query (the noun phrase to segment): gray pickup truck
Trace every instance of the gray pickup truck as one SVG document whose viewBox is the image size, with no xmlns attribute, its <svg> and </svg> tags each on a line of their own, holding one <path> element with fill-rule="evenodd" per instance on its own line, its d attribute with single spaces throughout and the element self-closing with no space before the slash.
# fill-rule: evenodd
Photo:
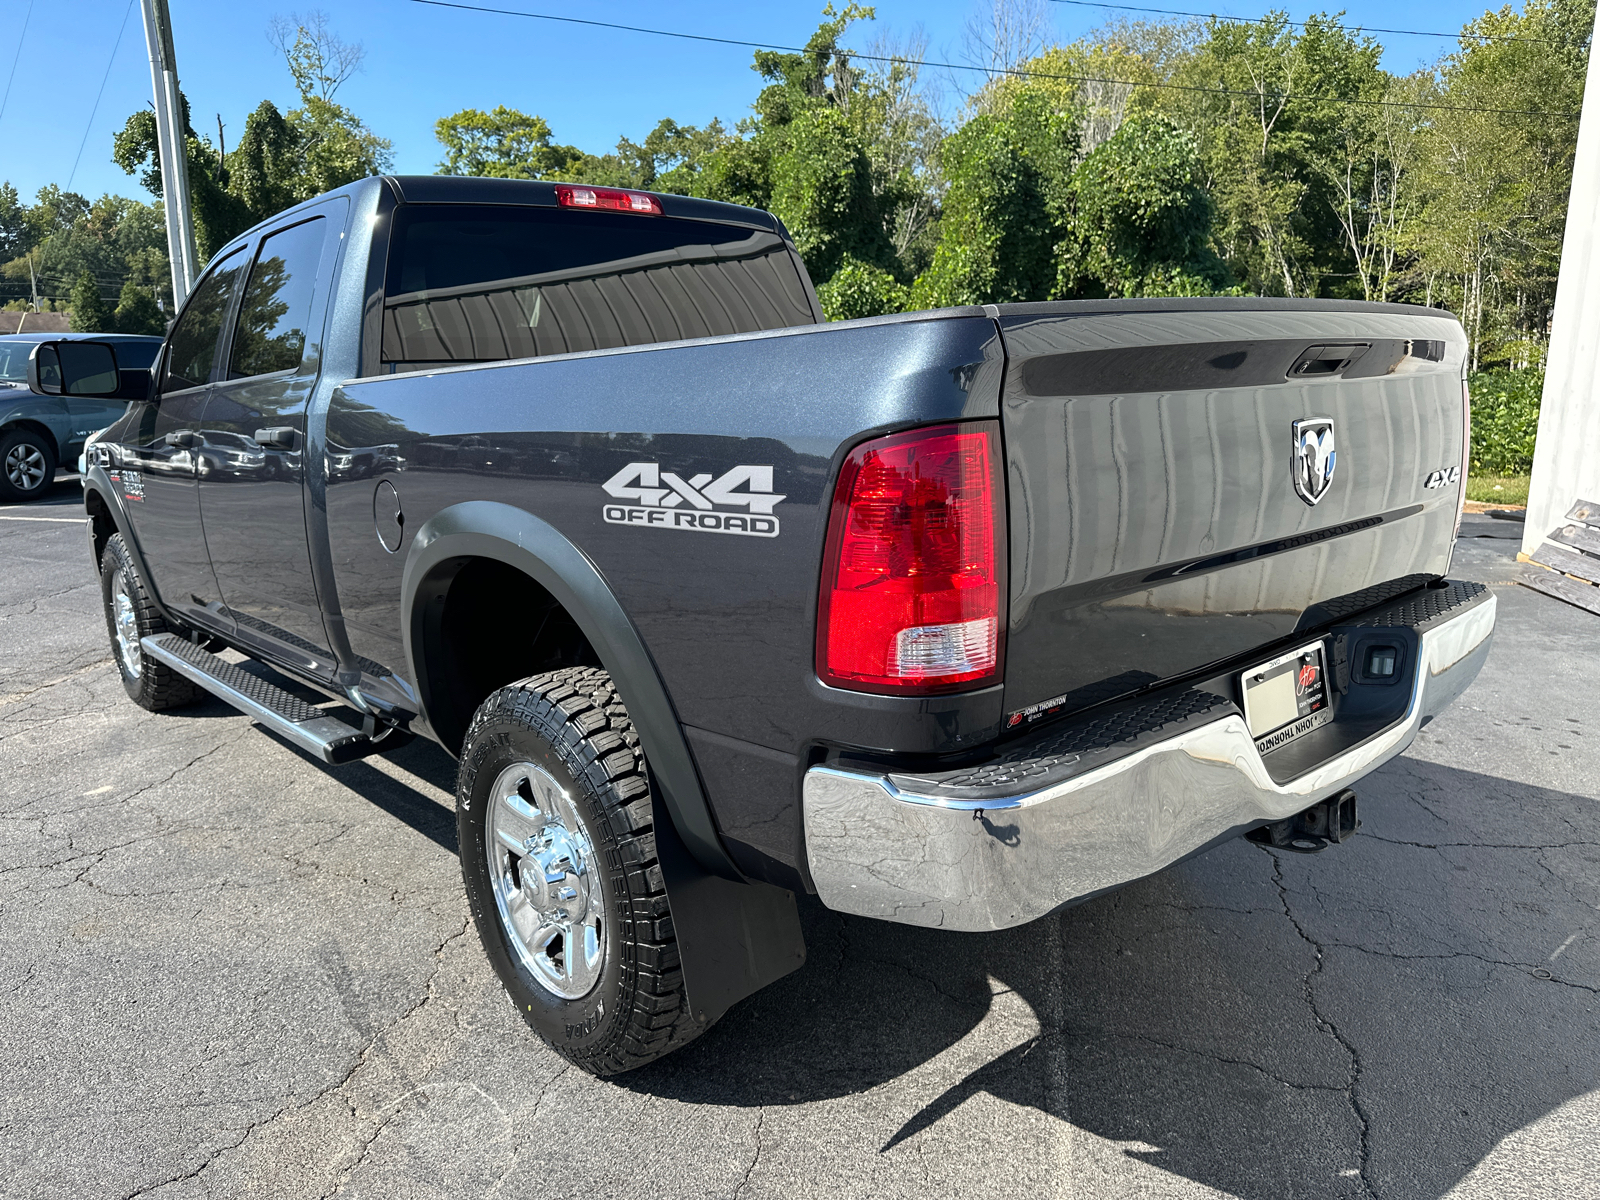
<svg viewBox="0 0 1600 1200">
<path fill-rule="evenodd" d="M 458 757 L 458 856 L 485 951 L 528 1024 L 573 1063 L 601 1075 L 635 1068 L 692 1039 L 736 1002 L 804 961 L 796 893 L 843 913 L 964 931 L 1006 930 L 1244 835 L 1284 852 L 1336 846 L 1357 827 L 1352 783 L 1394 756 L 1475 677 L 1491 645 L 1496 599 L 1483 586 L 1446 579 L 1461 509 L 1466 428 L 1462 329 L 1446 312 L 1390 305 L 1250 299 L 1106 301 L 973 307 L 826 324 L 788 232 L 768 213 L 692 199 L 533 181 L 373 178 L 297 206 L 222 248 L 187 301 L 140 400 L 86 449 L 85 502 L 115 658 L 131 698 L 158 711 L 214 693 L 308 754 L 335 764 L 424 735 Z M 45 344 L 35 353 L 34 384 L 82 395 L 117 377 L 111 347 Z"/>
</svg>

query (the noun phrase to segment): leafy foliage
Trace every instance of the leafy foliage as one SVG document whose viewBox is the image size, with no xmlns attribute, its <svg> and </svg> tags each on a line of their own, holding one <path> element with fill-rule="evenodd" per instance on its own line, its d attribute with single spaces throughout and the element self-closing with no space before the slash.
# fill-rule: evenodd
<svg viewBox="0 0 1600 1200">
<path fill-rule="evenodd" d="M 360 66 L 361 48 L 341 41 L 327 28 L 326 19 L 316 13 L 302 22 L 276 24 L 273 31 L 291 74 L 301 105 L 284 113 L 270 101 L 263 101 L 248 117 L 238 147 L 229 154 L 192 128 L 188 98 L 180 95 L 189 182 L 199 255 L 203 260 L 247 228 L 296 203 L 389 168 L 392 145 L 371 132 L 355 113 L 333 99 L 339 87 Z M 161 196 L 159 149 L 153 110 L 142 109 L 131 115 L 114 140 L 113 159 L 154 195 Z"/>
<path fill-rule="evenodd" d="M 912 293 L 913 308 L 1047 299 L 1053 289 L 1055 246 L 1064 234 L 1071 161 L 1075 147 L 1075 123 L 1041 92 L 1029 91 L 1014 97 L 1002 112 L 980 113 L 944 141 L 940 160 L 949 183 L 941 224 L 941 239 L 929 270 L 915 282 Z"/>
<path fill-rule="evenodd" d="M 1508 476 L 1527 475 L 1532 466 L 1544 376 L 1543 368 L 1480 371 L 1469 376 L 1472 421 L 1470 455 L 1470 473 Z"/>
<path fill-rule="evenodd" d="M 846 320 L 902 311 L 908 307 L 908 289 L 886 270 L 847 256 L 832 277 L 816 290 L 825 318 L 830 321 Z"/>
<path fill-rule="evenodd" d="M 500 105 L 490 112 L 469 108 L 435 122 L 435 134 L 446 150 L 446 157 L 438 166 L 443 174 L 520 179 L 541 179 L 561 176 L 585 157 L 576 147 L 552 145 L 550 125 L 542 118 Z"/>
<path fill-rule="evenodd" d="M 1056 295 L 1077 297 L 1188 296 L 1214 294 L 1229 287 L 1231 276 L 1211 242 L 1216 213 L 1212 200 L 1201 184 L 1202 170 L 1197 140 L 1161 117 L 1133 117 L 1085 158 L 1069 182 L 1070 236 L 1060 245 Z"/>
<path fill-rule="evenodd" d="M 129 279 L 124 283 L 114 315 L 114 324 L 116 332 L 129 334 L 162 335 L 166 332 L 167 321 L 151 292 Z"/>
<path fill-rule="evenodd" d="M 110 311 L 102 300 L 99 287 L 90 273 L 85 271 L 79 277 L 72 290 L 70 301 L 70 329 L 74 332 L 102 333 L 113 331 L 113 319 Z"/>
<path fill-rule="evenodd" d="M 41 189 L 34 205 L 17 204 L 16 236 L 11 246 L 16 256 L 0 265 L 0 293 L 31 303 L 36 287 L 42 308 L 51 303 L 57 308 L 71 307 L 68 296 L 86 273 L 99 289 L 101 300 L 110 304 L 127 280 L 156 297 L 171 295 L 163 218 L 158 205 L 150 205 L 119 197 L 104 196 L 92 203 L 77 193 L 66 192 L 52 185 Z M 4 189 L 0 189 L 0 216 L 6 198 Z"/>
</svg>

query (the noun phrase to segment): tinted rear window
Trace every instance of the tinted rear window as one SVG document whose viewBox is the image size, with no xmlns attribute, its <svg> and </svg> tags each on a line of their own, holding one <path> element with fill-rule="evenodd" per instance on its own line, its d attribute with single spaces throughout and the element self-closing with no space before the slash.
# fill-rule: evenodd
<svg viewBox="0 0 1600 1200">
<path fill-rule="evenodd" d="M 387 270 L 381 371 L 387 373 L 455 363 L 489 361 L 746 332 L 812 323 L 814 318 L 796 267 L 782 239 L 769 232 L 732 225 L 660 217 L 502 206 L 407 206 L 397 211 Z"/>
</svg>

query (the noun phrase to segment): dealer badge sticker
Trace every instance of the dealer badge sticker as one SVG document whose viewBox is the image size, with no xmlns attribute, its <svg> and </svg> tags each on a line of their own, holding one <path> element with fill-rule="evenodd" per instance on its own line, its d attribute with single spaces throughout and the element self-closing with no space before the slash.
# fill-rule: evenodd
<svg viewBox="0 0 1600 1200">
<path fill-rule="evenodd" d="M 769 465 L 739 465 L 716 477 L 706 472 L 686 478 L 660 468 L 660 463 L 637 462 L 628 464 L 601 485 L 605 492 L 620 503 L 603 504 L 602 513 L 606 523 L 692 530 L 771 538 L 779 536 L 780 522 L 773 509 L 786 497 L 773 491 L 774 468 Z"/>
</svg>

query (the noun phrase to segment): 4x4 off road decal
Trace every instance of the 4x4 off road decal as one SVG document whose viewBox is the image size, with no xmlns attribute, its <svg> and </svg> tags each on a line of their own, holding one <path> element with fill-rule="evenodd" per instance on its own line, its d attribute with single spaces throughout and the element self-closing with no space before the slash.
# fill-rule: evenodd
<svg viewBox="0 0 1600 1200">
<path fill-rule="evenodd" d="M 625 503 L 605 504 L 602 511 L 606 523 L 685 529 L 772 538 L 780 534 L 780 522 L 772 511 L 786 496 L 773 492 L 773 466 L 739 465 L 716 478 L 705 472 L 686 479 L 661 469 L 659 463 L 629 463 L 602 485 L 607 494 Z M 743 509 L 743 512 L 729 512 L 724 509 Z"/>
</svg>

